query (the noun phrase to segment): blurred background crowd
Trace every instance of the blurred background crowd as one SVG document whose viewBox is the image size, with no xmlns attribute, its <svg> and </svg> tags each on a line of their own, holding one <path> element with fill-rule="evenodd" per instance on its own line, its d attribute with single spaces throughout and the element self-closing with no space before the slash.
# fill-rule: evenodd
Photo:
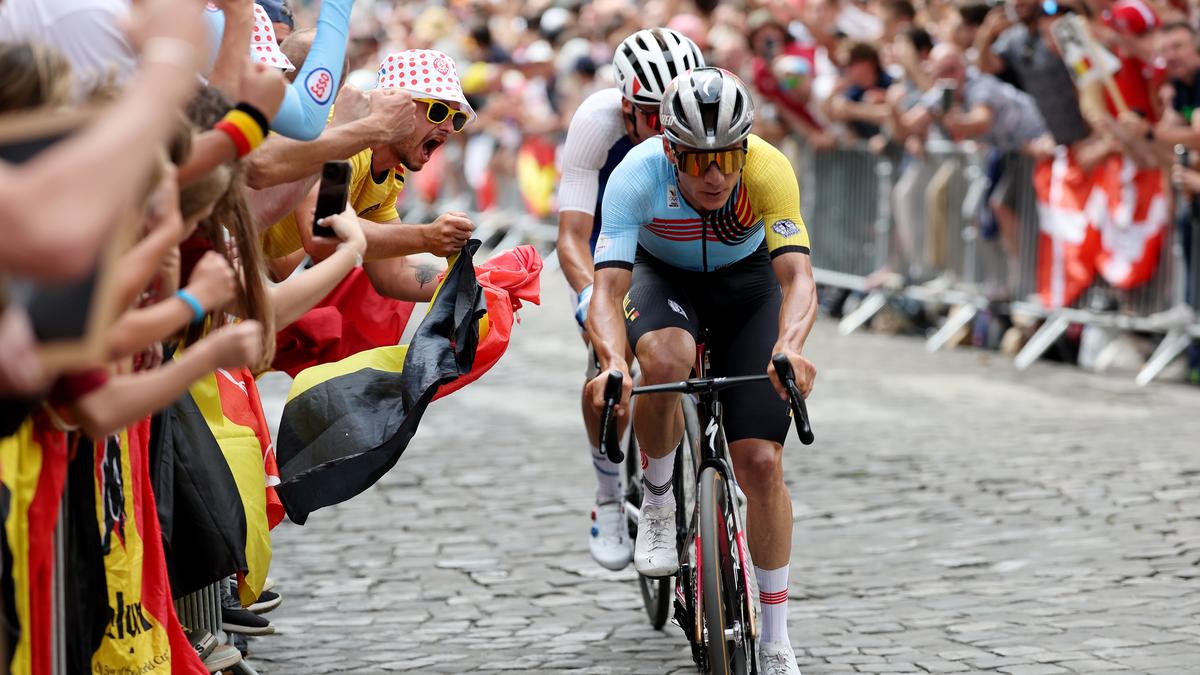
<svg viewBox="0 0 1200 675">
<path fill-rule="evenodd" d="M 967 282 L 989 305 L 986 320 L 963 328 L 962 340 L 1017 351 L 1033 335 L 1046 313 L 1063 306 L 1148 316 L 1176 312 L 1167 322 L 1186 321 L 1195 298 L 1191 197 L 1200 186 L 1200 174 L 1190 167 L 1188 151 L 1200 148 L 1191 113 L 1200 95 L 1196 34 L 1200 13 L 1195 3 L 1142 0 L 985 1 L 831 0 L 719 3 L 654 0 L 645 3 L 595 2 L 392 3 L 360 1 L 351 27 L 353 83 L 370 88 L 378 55 L 398 46 L 436 46 L 458 59 L 468 96 L 482 116 L 460 148 L 443 154 L 406 197 L 410 209 L 447 201 L 469 208 L 517 207 L 544 219 L 554 214 L 555 151 L 579 102 L 594 90 L 612 85 L 611 58 L 614 47 L 635 29 L 662 24 L 686 34 L 704 50 L 709 63 L 731 70 L 751 84 L 759 99 L 755 131 L 792 156 L 802 181 L 806 216 L 814 233 L 814 265 L 856 277 L 822 295 L 822 303 L 835 317 L 853 309 L 865 292 L 932 284 L 935 290 Z M 1149 357 L 1160 337 L 1109 334 L 1093 347 L 1120 340 L 1118 360 L 1133 368 Z M 943 322 L 945 302 L 930 316 L 929 307 L 889 303 L 903 330 L 932 331 Z M 1074 325 L 1050 354 L 1075 362 L 1085 325 Z M 969 166 L 979 187 L 956 197 L 951 182 Z M 936 251 L 961 237 L 973 239 L 979 250 Z M 872 155 L 874 170 L 856 174 L 846 166 Z M 1200 352 L 1191 348 L 1189 377 L 1200 378 Z M 1064 212 L 1085 214 L 1087 224 L 1061 222 Z M 864 214 L 850 207 L 864 199 L 881 206 Z M 882 193 L 876 182 L 880 162 L 890 169 Z M 293 8 L 302 24 L 311 7 Z M 1121 195 L 1116 184 L 1138 187 Z M 848 262 L 859 253 L 870 261 Z"/>
<path fill-rule="evenodd" d="M 1161 0 L 732 0 L 531 0 L 425 2 L 258 0 L 0 0 L 0 114 L 0 202 L 0 397 L 0 542 L 7 550 L 0 599 L 15 615 L 0 633 L 16 672 L 50 672 L 52 579 L 65 579 L 72 610 L 66 627 L 69 673 L 129 662 L 149 673 L 164 654 L 196 669 L 242 658 L 234 645 L 215 645 L 215 633 L 269 634 L 270 622 L 256 615 L 281 602 L 268 579 L 271 529 L 285 517 L 275 488 L 290 478 L 267 430 L 254 378 L 270 369 L 294 373 L 399 341 L 415 303 L 427 301 L 468 238 L 538 245 L 552 269 L 561 146 L 574 113 L 588 95 L 612 86 L 615 46 L 638 29 L 665 25 L 693 39 L 711 64 L 739 74 L 757 95 L 755 133 L 786 151 L 798 172 L 822 306 L 849 331 L 861 326 L 925 334 L 933 347 L 964 343 L 1102 367 L 1105 362 L 1161 369 L 1187 351 L 1185 375 L 1200 383 L 1196 217 L 1200 175 L 1191 161 L 1200 147 L 1199 3 Z M 354 211 L 331 217 L 327 237 L 310 233 L 315 187 L 326 160 L 349 160 Z M 84 345 L 90 357 L 53 367 L 31 326 L 77 336 L 90 330 L 99 296 L 112 306 L 104 339 Z M 377 77 L 390 58 L 442 74 L 404 97 Z M 91 525 L 54 539 L 59 504 Z M 535 252 L 518 265 L 534 288 L 542 265 Z M 55 284 L 83 279 L 84 289 L 54 296 Z"/>
</svg>

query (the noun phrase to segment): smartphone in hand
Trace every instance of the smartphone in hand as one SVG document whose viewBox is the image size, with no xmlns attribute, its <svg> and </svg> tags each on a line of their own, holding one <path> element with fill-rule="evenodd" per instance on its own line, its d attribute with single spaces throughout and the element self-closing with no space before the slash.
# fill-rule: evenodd
<svg viewBox="0 0 1200 675">
<path fill-rule="evenodd" d="M 937 83 L 941 91 L 941 110 L 942 114 L 946 114 L 954 106 L 956 95 L 957 82 L 951 78 L 945 80 L 941 80 Z"/>
<path fill-rule="evenodd" d="M 330 161 L 323 165 L 314 217 L 313 234 L 320 237 L 335 238 L 336 234 L 331 227 L 319 225 L 320 220 L 325 217 L 342 213 L 345 209 L 348 198 L 348 190 L 351 171 L 348 161 Z"/>
</svg>

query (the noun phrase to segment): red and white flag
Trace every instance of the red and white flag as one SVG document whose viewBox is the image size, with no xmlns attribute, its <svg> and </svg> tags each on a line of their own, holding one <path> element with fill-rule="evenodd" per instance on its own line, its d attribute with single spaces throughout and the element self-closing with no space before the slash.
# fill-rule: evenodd
<svg viewBox="0 0 1200 675">
<path fill-rule="evenodd" d="M 1092 195 L 1094 183 L 1094 174 L 1083 171 L 1067 148 L 1060 146 L 1053 158 L 1041 160 L 1035 168 L 1034 185 L 1037 199 L 1040 227 L 1038 261 L 1038 292 L 1046 308 L 1056 308 L 1070 305 L 1091 283 L 1095 276 L 1100 237 L 1089 221 L 1088 202 Z"/>
<path fill-rule="evenodd" d="M 1105 280 L 1114 287 L 1128 289 L 1147 282 L 1157 269 L 1169 218 L 1169 204 L 1164 172 L 1160 168 L 1141 169 L 1128 157 L 1111 155 L 1097 171 L 1091 218 L 1100 235 L 1100 249 L 1097 254 L 1097 269 Z"/>
</svg>

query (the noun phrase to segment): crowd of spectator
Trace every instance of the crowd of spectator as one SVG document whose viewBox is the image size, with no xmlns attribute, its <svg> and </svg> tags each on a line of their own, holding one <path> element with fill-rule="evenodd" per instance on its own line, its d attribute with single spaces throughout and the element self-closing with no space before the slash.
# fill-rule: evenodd
<svg viewBox="0 0 1200 675">
<path fill-rule="evenodd" d="M 1163 0 L 752 0 L 716 4 L 706 0 L 494 0 L 489 2 L 399 3 L 386 0 L 260 0 L 0 0 L 0 218 L 6 242 L 0 249 L 0 425 L 6 547 L 28 551 L 49 544 L 12 523 L 47 495 L 28 491 L 28 452 L 86 464 L 102 506 L 100 558 L 115 566 L 109 533 L 136 519 L 142 541 L 156 537 L 158 516 L 128 484 L 172 479 L 150 474 L 105 482 L 106 470 L 142 472 L 163 433 L 156 413 L 189 396 L 201 409 L 207 394 L 230 416 L 217 373 L 239 384 L 245 410 L 261 412 L 253 377 L 277 364 L 276 336 L 349 282 L 387 302 L 429 301 L 447 258 L 464 248 L 475 226 L 465 211 L 486 210 L 519 193 L 523 207 L 545 217 L 553 208 L 555 150 L 581 100 L 612 83 L 612 49 L 643 26 L 670 26 L 696 41 L 709 61 L 751 81 L 759 99 L 756 134 L 820 152 L 849 147 L 900 157 L 899 192 L 933 142 L 965 143 L 986 156 L 988 186 L 983 230 L 1009 253 L 1009 285 L 1017 274 L 1018 195 L 1036 189 L 1015 175 L 1012 158 L 1027 155 L 1059 190 L 1038 197 L 1051 212 L 1069 210 L 1057 195 L 1088 183 L 1141 230 L 1133 253 L 1108 250 L 1126 231 L 1098 223 L 1096 266 L 1114 285 L 1139 283 L 1157 212 L 1177 221 L 1184 252 L 1191 252 L 1200 176 L 1189 160 L 1200 147 L 1200 62 L 1196 42 L 1200 4 Z M 269 631 L 269 622 L 241 611 L 278 604 L 262 569 L 223 569 L 228 627 L 255 635 Z M 326 220 L 334 235 L 314 236 L 312 214 L 323 164 L 347 159 L 351 172 L 348 209 Z M 19 629 L 6 634 L 14 672 L 40 672 L 39 610 L 18 598 Z M 98 633 L 81 613 L 83 659 L 119 658 L 99 644 L 134 637 L 102 630 L 122 609 L 105 601 Z M 267 494 L 257 496 L 245 518 L 268 519 L 273 452 L 269 437 L 256 437 Z M 59 330 L 81 338 L 73 357 L 50 356 L 40 341 Z M 868 283 L 913 270 L 900 241 L 897 258 Z M 171 633 L 170 596 L 143 621 Z M 28 562 L 16 579 L 17 589 L 41 582 Z M 1162 197 L 1167 180 L 1189 198 L 1174 206 Z M 212 663 L 223 652 L 189 634 Z M 169 527 L 161 523 L 168 550 L 157 559 L 172 570 Z M 923 226 L 897 216 L 896 236 Z M 822 230 L 840 223 L 810 223 L 818 253 Z M 1120 179 L 1142 191 L 1123 203 Z"/>
</svg>

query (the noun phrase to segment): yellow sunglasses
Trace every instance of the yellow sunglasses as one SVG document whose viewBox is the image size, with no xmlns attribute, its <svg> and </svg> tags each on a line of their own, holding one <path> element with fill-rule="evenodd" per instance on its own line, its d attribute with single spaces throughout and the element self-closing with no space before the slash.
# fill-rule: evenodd
<svg viewBox="0 0 1200 675">
<path fill-rule="evenodd" d="M 703 176 L 711 165 L 715 163 L 721 173 L 727 175 L 736 173 L 742 170 L 746 162 L 747 151 L 745 147 L 713 151 L 692 151 L 673 148 L 675 157 L 675 163 L 679 170 L 689 175 L 698 177 Z"/>
<path fill-rule="evenodd" d="M 427 98 L 416 98 L 412 100 L 427 104 L 427 120 L 436 125 L 444 123 L 447 119 L 452 117 L 452 127 L 454 132 L 461 132 L 470 119 L 469 114 L 463 111 L 454 109 L 444 102 L 439 100 Z"/>
</svg>

